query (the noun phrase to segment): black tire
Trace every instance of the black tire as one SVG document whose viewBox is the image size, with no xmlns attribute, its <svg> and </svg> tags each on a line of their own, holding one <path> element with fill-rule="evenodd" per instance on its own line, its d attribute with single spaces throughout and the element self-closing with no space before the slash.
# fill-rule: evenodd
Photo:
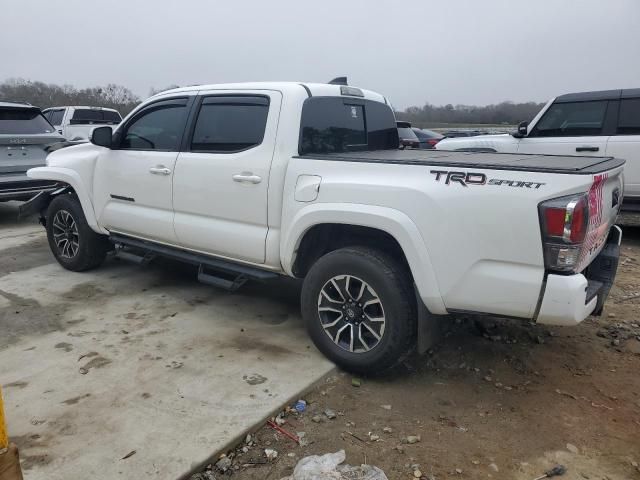
<svg viewBox="0 0 640 480">
<path fill-rule="evenodd" d="M 416 343 L 417 322 L 416 301 L 409 272 L 405 266 L 390 256 L 369 247 L 349 247 L 330 252 L 319 259 L 312 267 L 304 280 L 302 294 L 302 313 L 310 336 L 319 350 L 332 361 L 345 370 L 362 375 L 371 375 L 379 373 L 398 364 L 412 352 Z M 332 339 L 335 330 L 325 331 L 323 323 L 319 309 L 319 299 L 325 286 L 330 287 L 330 279 L 345 275 L 356 277 L 356 290 L 359 290 L 357 281 L 361 280 L 370 286 L 379 299 L 385 319 L 385 328 L 377 344 L 367 351 L 354 352 L 346 349 L 354 347 L 346 342 L 341 346 Z M 356 313 L 365 313 L 364 308 Z M 332 324 L 329 319 L 324 325 Z M 334 315 L 340 316 L 339 312 Z"/>
<path fill-rule="evenodd" d="M 89 270 L 97 267 L 103 262 L 110 247 L 110 243 L 106 236 L 98 234 L 89 227 L 79 201 L 74 195 L 64 194 L 54 198 L 47 209 L 46 220 L 46 227 L 48 242 L 51 250 L 57 261 L 66 269 L 78 272 Z M 67 213 L 75 224 L 75 233 L 70 233 L 77 245 L 73 250 L 65 249 L 66 243 L 59 247 L 53 236 L 60 233 L 60 228 L 53 225 L 58 213 L 68 220 Z"/>
</svg>

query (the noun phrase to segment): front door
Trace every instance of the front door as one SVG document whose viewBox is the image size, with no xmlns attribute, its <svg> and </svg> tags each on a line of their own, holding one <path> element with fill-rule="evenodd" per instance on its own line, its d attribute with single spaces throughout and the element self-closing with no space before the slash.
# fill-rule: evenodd
<svg viewBox="0 0 640 480">
<path fill-rule="evenodd" d="M 100 224 L 110 231 L 167 243 L 177 243 L 173 223 L 172 184 L 176 161 L 192 97 L 183 96 L 154 102 L 143 108 L 118 129 L 114 137 L 114 147 L 101 154 L 97 160 L 94 179 L 95 207 Z"/>
<path fill-rule="evenodd" d="M 609 136 L 604 134 L 604 127 L 609 101 L 605 100 L 593 101 L 553 103 L 533 128 L 529 135 L 518 142 L 518 153 L 524 153 L 563 155 L 598 156 L 604 156 Z"/>
<path fill-rule="evenodd" d="M 265 263 L 265 246 L 268 229 L 267 200 L 271 163 L 274 152 L 281 99 L 281 93 L 273 91 L 201 92 L 194 109 L 191 132 L 177 160 L 174 179 L 174 192 L 175 228 L 179 243 L 187 248 L 221 256 L 257 263 Z"/>
</svg>

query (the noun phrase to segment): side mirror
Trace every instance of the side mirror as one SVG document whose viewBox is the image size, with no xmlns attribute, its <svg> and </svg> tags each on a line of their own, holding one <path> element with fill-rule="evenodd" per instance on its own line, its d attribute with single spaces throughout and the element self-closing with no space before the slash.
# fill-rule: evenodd
<svg viewBox="0 0 640 480">
<path fill-rule="evenodd" d="M 523 121 L 518 124 L 517 131 L 512 135 L 516 138 L 522 138 L 527 136 L 528 130 L 528 123 L 527 121 Z"/>
<path fill-rule="evenodd" d="M 104 126 L 102 127 L 98 127 L 93 130 L 90 136 L 90 142 L 95 145 L 110 148 L 112 147 L 112 128 L 108 126 Z"/>
</svg>

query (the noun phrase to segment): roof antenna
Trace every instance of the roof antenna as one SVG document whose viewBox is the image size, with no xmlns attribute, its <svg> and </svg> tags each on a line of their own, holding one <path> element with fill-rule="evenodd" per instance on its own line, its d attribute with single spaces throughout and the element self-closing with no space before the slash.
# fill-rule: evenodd
<svg viewBox="0 0 640 480">
<path fill-rule="evenodd" d="M 346 76 L 342 76 L 344 77 L 337 77 L 330 81 L 329 84 L 338 85 L 342 85 L 346 86 L 348 85 Z"/>
</svg>

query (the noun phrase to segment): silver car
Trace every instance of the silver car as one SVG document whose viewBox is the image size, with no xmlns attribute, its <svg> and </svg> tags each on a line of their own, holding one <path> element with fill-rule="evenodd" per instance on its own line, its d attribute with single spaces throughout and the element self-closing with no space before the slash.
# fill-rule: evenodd
<svg viewBox="0 0 640 480">
<path fill-rule="evenodd" d="M 38 107 L 27 104 L 8 102 L 0 102 L 0 201 L 17 200 L 28 200 L 40 192 L 55 188 L 56 183 L 52 181 L 31 180 L 26 175 L 26 171 L 31 168 L 44 165 L 49 148 L 53 145 L 64 141 L 64 139 L 45 118 Z"/>
</svg>

